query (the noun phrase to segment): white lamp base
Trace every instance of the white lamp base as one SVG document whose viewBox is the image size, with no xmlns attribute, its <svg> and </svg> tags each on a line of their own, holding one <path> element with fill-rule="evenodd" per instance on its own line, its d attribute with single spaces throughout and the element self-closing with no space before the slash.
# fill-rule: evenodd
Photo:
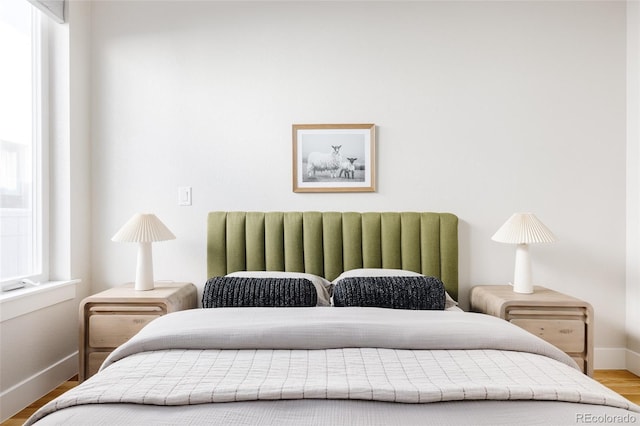
<svg viewBox="0 0 640 426">
<path fill-rule="evenodd" d="M 155 289 L 154 287 L 152 253 L 151 242 L 139 242 L 136 273 L 135 290 L 144 291 Z"/>
<path fill-rule="evenodd" d="M 517 293 L 529 294 L 533 293 L 532 275 L 530 258 L 527 244 L 518 244 L 516 248 L 515 269 L 513 288 L 513 291 Z"/>
</svg>

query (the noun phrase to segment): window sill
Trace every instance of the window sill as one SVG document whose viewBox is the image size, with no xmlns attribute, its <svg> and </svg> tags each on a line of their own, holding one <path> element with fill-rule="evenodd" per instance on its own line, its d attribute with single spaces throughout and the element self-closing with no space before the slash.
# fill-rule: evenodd
<svg viewBox="0 0 640 426">
<path fill-rule="evenodd" d="M 43 283 L 37 286 L 15 290 L 8 292 L 0 293 L 0 323 L 65 301 L 76 298 L 76 287 L 80 280 L 68 280 Z"/>
</svg>

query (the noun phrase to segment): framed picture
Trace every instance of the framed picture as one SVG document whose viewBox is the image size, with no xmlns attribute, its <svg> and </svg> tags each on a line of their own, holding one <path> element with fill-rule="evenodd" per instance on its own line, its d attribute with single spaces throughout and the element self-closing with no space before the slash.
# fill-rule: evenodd
<svg viewBox="0 0 640 426">
<path fill-rule="evenodd" d="M 375 192 L 375 124 L 293 124 L 293 192 Z"/>
</svg>

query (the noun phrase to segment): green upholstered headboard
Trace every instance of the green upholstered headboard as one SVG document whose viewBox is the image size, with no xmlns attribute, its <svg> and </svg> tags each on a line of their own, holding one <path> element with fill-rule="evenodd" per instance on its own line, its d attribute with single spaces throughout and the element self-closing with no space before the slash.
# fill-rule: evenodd
<svg viewBox="0 0 640 426">
<path fill-rule="evenodd" d="M 426 275 L 439 277 L 444 283 L 447 291 L 455 300 L 458 295 L 458 218 L 449 213 L 415 212 L 235 212 L 215 211 L 208 214 L 207 259 L 208 278 L 242 270 L 307 272 L 333 280 L 343 271 L 359 268 L 387 268 L 411 270 Z"/>
</svg>

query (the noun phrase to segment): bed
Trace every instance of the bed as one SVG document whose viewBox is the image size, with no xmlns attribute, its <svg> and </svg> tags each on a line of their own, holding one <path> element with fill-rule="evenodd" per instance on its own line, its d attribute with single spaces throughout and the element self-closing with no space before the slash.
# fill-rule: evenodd
<svg viewBox="0 0 640 426">
<path fill-rule="evenodd" d="M 508 425 L 640 422 L 640 408 L 581 373 L 572 359 L 555 347 L 509 323 L 486 315 L 464 312 L 455 305 L 458 294 L 458 220 L 453 214 L 424 212 L 210 212 L 207 229 L 207 282 L 202 289 L 202 308 L 168 314 L 153 321 L 108 357 L 100 372 L 37 411 L 26 424 L 46 425 L 189 424 L 228 425 L 312 425 L 467 424 Z"/>
</svg>

